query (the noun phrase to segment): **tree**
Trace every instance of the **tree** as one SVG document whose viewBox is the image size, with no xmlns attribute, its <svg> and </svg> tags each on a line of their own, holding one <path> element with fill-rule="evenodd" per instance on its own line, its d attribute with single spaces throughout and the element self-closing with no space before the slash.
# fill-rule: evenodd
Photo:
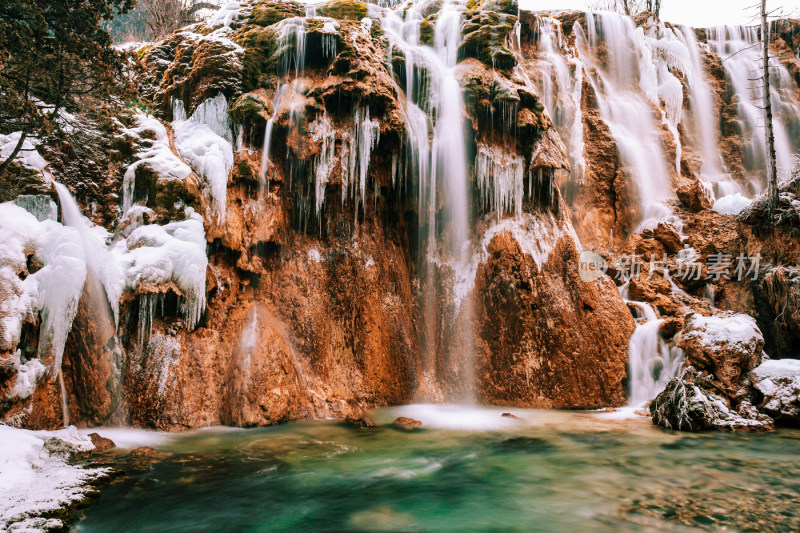
<svg viewBox="0 0 800 533">
<path fill-rule="evenodd" d="M 115 11 L 123 13 L 133 8 L 134 0 L 3 0 L 0 4 L 0 132 L 21 131 L 20 138 L 10 156 L 0 163 L 0 176 L 21 151 L 26 139 L 45 135 L 52 132 L 65 108 L 76 105 L 77 100 L 86 96 L 103 94 L 113 85 L 115 72 L 119 64 L 108 33 L 101 27 L 101 22 L 111 18 Z"/>
<path fill-rule="evenodd" d="M 765 131 L 767 154 L 768 203 L 770 216 L 774 213 L 778 203 L 778 191 L 776 158 L 772 111 L 770 85 L 769 47 L 770 41 L 770 26 L 767 20 L 768 14 L 766 10 L 766 0 L 761 0 L 761 35 L 763 58 L 763 103 L 765 115 Z"/>
<path fill-rule="evenodd" d="M 198 12 L 205 9 L 218 10 L 219 6 L 213 3 L 194 0 L 139 0 L 139 9 L 143 11 L 146 23 L 156 39 L 172 33 L 178 29 L 196 21 Z"/>
<path fill-rule="evenodd" d="M 614 11 L 629 16 L 634 16 L 648 12 L 653 14 L 657 18 L 659 17 L 661 4 L 661 0 L 596 0 L 590 4 L 592 9 L 599 10 Z"/>
</svg>

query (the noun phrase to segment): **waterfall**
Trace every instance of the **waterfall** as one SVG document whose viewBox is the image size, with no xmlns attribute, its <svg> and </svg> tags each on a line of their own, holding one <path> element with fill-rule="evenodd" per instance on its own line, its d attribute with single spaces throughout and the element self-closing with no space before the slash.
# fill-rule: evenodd
<svg viewBox="0 0 800 533">
<path fill-rule="evenodd" d="M 542 66 L 542 74 L 535 81 L 541 95 L 542 101 L 559 134 L 568 145 L 572 180 L 580 184 L 584 181 L 586 162 L 584 156 L 583 117 L 581 105 L 584 72 L 582 63 L 572 50 L 565 47 L 561 21 L 549 17 L 541 16 L 536 19 L 537 28 L 539 35 L 539 50 Z M 577 21 L 573 25 L 580 27 Z"/>
<path fill-rule="evenodd" d="M 766 146 L 763 131 L 764 113 L 761 107 L 762 91 L 759 84 L 761 53 L 759 31 L 757 27 L 718 27 L 707 29 L 708 43 L 721 60 L 735 96 L 736 107 L 744 143 L 744 166 L 749 173 L 761 173 L 760 179 L 750 183 L 756 194 L 766 187 Z M 779 181 L 788 179 L 794 164 L 793 157 L 800 149 L 800 106 L 793 95 L 794 87 L 791 75 L 783 65 L 771 54 L 770 79 L 772 86 L 773 118 L 778 174 Z"/>
<path fill-rule="evenodd" d="M 288 86 L 280 82 L 276 91 L 273 107 L 273 112 L 266 124 L 264 142 L 260 167 L 260 174 L 259 178 L 260 182 L 260 193 L 263 192 L 264 188 L 269 189 L 268 165 L 269 159 L 271 135 L 275 119 L 277 117 L 281 99 Z"/>
<path fill-rule="evenodd" d="M 113 312 L 109 295 L 113 295 L 118 303 L 121 290 L 121 273 L 109 256 L 105 242 L 106 232 L 101 229 L 93 228 L 91 223 L 81 212 L 80 208 L 67 187 L 53 180 L 58 196 L 64 225 L 78 230 L 86 263 L 86 275 L 85 282 L 87 286 L 83 288 L 83 293 L 92 300 L 90 305 L 98 323 L 107 325 L 112 336 L 105 345 L 112 346 L 114 356 L 112 361 L 116 383 L 108 385 L 118 387 L 123 355 L 120 350 L 121 343 L 117 335 L 118 318 Z M 58 371 L 66 427 L 68 424 L 67 395 L 59 362 Z"/>
<path fill-rule="evenodd" d="M 653 400 L 666 386 L 669 380 L 677 376 L 683 363 L 683 352 L 678 348 L 667 345 L 660 333 L 660 328 L 665 320 L 658 318 L 656 311 L 649 304 L 627 300 L 627 283 L 620 288 L 620 293 L 627 304 L 636 308 L 639 314 L 636 318 L 636 328 L 629 341 L 628 384 L 628 404 L 632 407 L 640 407 Z"/>
<path fill-rule="evenodd" d="M 473 376 L 472 311 L 468 298 L 454 298 L 449 304 L 454 314 L 450 322 L 453 338 L 439 338 L 440 312 L 436 295 L 437 279 L 447 269 L 454 285 L 470 272 L 471 249 L 468 163 L 463 120 L 464 99 L 456 72 L 459 48 L 462 40 L 462 14 L 467 2 L 455 0 L 444 0 L 435 23 L 432 47 L 420 43 L 423 5 L 410 4 L 405 13 L 388 10 L 384 10 L 382 27 L 389 41 L 388 62 L 391 66 L 392 50 L 399 49 L 405 57 L 405 104 L 408 156 L 407 168 L 416 178 L 419 189 L 420 228 L 426 228 L 422 239 L 427 241 L 423 269 L 427 290 L 424 303 L 426 331 L 424 335 L 424 381 L 436 383 L 437 362 L 444 360 L 451 368 L 458 368 L 457 383 L 446 384 L 459 390 L 459 400 L 472 401 Z"/>
<path fill-rule="evenodd" d="M 654 227 L 658 222 L 672 217 L 672 210 L 664 203 L 674 197 L 656 121 L 656 111 L 661 110 L 658 74 L 650 43 L 646 41 L 642 28 L 637 28 L 632 19 L 612 13 L 601 12 L 585 18 L 590 32 L 588 40 L 579 24 L 575 26 L 576 49 L 597 99 L 599 111 L 615 140 L 622 159 L 631 173 L 638 192 L 640 204 L 639 229 Z M 601 61 L 594 56 L 601 42 L 607 48 L 607 61 Z M 674 126 L 662 110 L 660 120 L 672 130 Z"/>
<path fill-rule="evenodd" d="M 61 398 L 62 420 L 63 427 L 69 427 L 70 423 L 67 394 L 65 384 L 64 385 L 63 373 L 59 369 L 58 376 L 58 381 Z"/>
</svg>

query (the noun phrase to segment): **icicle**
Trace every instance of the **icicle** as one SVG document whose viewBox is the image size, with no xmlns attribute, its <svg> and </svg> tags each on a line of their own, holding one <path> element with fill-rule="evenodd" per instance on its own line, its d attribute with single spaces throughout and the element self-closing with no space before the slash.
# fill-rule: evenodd
<svg viewBox="0 0 800 533">
<path fill-rule="evenodd" d="M 484 208 L 490 207 L 495 213 L 498 220 L 507 212 L 513 212 L 515 217 L 519 217 L 522 212 L 523 197 L 524 159 L 520 156 L 509 154 L 498 148 L 479 144 L 475 162 L 475 170 L 479 187 L 483 198 Z"/>
</svg>

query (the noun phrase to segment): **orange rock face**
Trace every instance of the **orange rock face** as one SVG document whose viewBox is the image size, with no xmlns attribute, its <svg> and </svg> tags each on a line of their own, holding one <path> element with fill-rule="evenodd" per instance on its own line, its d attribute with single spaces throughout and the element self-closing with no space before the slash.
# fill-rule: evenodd
<svg viewBox="0 0 800 533">
<path fill-rule="evenodd" d="M 628 339 L 634 330 L 634 323 L 614 284 L 606 277 L 586 284 L 579 277 L 579 253 L 571 238 L 565 235 L 558 240 L 545 263 L 539 267 L 530 255 L 523 254 L 518 243 L 508 233 L 494 236 L 489 247 L 490 259 L 479 269 L 476 284 L 479 324 L 479 339 L 483 342 L 478 364 L 478 393 L 483 402 L 544 408 L 589 408 L 624 405 Z"/>
</svg>

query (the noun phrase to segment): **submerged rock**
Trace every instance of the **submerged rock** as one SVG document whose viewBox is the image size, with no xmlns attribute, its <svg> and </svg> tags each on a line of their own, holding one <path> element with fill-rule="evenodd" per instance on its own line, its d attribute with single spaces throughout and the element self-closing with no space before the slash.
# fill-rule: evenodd
<svg viewBox="0 0 800 533">
<path fill-rule="evenodd" d="M 377 427 L 377 425 L 369 416 L 363 415 L 365 416 L 349 416 L 344 419 L 344 423 L 349 426 L 353 427 L 362 428 L 368 428 Z"/>
<path fill-rule="evenodd" d="M 397 428 L 402 429 L 406 431 L 413 431 L 422 428 L 422 422 L 408 417 L 399 417 L 394 420 L 393 425 Z"/>
<path fill-rule="evenodd" d="M 648 406 L 654 423 L 663 427 L 680 431 L 731 430 L 757 431 L 771 429 L 774 423 L 770 417 L 758 413 L 748 401 L 741 402 L 738 410 L 734 410 L 718 388 L 713 385 L 710 375 L 698 373 L 693 367 L 687 367 L 680 376 L 670 381 L 663 392 Z"/>
<path fill-rule="evenodd" d="M 750 380 L 752 384 L 764 397 L 759 407 L 781 424 L 795 426 L 800 426 L 800 360 L 783 359 L 765 361 L 750 373 Z"/>
</svg>

